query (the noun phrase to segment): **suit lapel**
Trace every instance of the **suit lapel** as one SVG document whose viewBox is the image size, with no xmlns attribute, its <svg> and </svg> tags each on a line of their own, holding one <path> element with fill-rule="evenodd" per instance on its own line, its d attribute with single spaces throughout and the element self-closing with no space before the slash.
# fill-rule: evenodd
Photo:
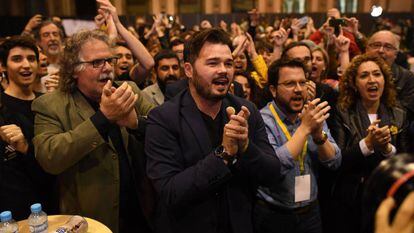
<svg viewBox="0 0 414 233">
<path fill-rule="evenodd" d="M 76 90 L 73 95 L 73 97 L 75 108 L 80 117 L 81 117 L 82 121 L 84 121 L 88 119 L 95 114 L 95 111 L 82 94 L 77 90 Z M 108 144 L 113 151 L 116 151 L 111 140 L 110 141 L 109 139 Z"/>
<path fill-rule="evenodd" d="M 73 95 L 74 101 L 75 106 L 78 113 L 82 119 L 82 120 L 86 120 L 90 118 L 95 112 L 94 110 L 87 101 L 78 90 L 76 90 Z"/>
<path fill-rule="evenodd" d="M 163 104 L 164 100 L 164 96 L 160 88 L 159 87 L 158 83 L 157 83 L 155 84 L 154 85 L 152 91 L 154 101 L 159 105 Z"/>
</svg>

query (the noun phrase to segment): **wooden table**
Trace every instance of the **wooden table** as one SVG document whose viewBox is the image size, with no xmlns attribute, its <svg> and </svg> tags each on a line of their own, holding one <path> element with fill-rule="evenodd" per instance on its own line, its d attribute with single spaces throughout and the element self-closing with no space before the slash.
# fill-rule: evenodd
<svg viewBox="0 0 414 233">
<path fill-rule="evenodd" d="M 60 226 L 61 226 L 67 222 L 72 215 L 50 215 L 52 216 L 48 216 L 48 232 L 53 232 Z M 93 219 L 88 218 L 84 217 L 88 223 L 88 229 L 87 233 L 112 233 L 112 231 L 107 227 L 103 224 Z M 27 220 L 23 220 L 18 222 L 19 228 L 19 233 L 30 233 L 29 228 Z"/>
</svg>

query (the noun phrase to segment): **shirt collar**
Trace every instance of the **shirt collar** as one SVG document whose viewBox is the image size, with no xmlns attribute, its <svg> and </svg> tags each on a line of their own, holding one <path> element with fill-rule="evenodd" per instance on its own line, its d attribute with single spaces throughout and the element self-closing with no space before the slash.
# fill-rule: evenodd
<svg viewBox="0 0 414 233">
<path fill-rule="evenodd" d="M 300 123 L 300 119 L 298 117 L 297 120 L 293 123 L 288 119 L 286 115 L 279 107 L 275 102 L 273 99 L 272 104 L 280 118 L 283 123 L 287 125 L 297 124 Z"/>
</svg>

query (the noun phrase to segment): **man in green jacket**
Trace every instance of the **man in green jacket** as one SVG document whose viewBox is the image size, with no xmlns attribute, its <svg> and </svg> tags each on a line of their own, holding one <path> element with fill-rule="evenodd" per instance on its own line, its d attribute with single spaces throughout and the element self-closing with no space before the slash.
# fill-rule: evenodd
<svg viewBox="0 0 414 233">
<path fill-rule="evenodd" d="M 137 142 L 133 134 L 140 132 L 144 122 L 144 118 L 154 106 L 144 99 L 135 84 L 126 81 L 120 85 L 112 82 L 114 78 L 114 66 L 118 58 L 112 54 L 112 46 L 105 32 L 96 31 L 83 31 L 73 35 L 66 43 L 61 65 L 61 83 L 60 90 L 44 95 L 33 102 L 32 109 L 35 113 L 35 136 L 33 140 L 37 159 L 45 171 L 58 175 L 59 197 L 60 210 L 62 214 L 77 214 L 95 219 L 105 224 L 114 232 L 150 232 L 146 209 L 148 201 L 144 197 L 141 192 L 143 188 L 139 184 L 143 179 L 141 175 L 136 174 L 135 160 L 144 154 L 131 153 L 131 149 Z"/>
</svg>

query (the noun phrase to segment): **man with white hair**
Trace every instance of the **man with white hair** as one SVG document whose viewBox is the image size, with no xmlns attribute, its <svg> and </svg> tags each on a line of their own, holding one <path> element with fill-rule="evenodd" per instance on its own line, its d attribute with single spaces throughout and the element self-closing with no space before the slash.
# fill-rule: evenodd
<svg viewBox="0 0 414 233">
<path fill-rule="evenodd" d="M 135 84 L 131 82 L 125 82 L 120 85 L 113 83 L 114 75 L 114 66 L 119 58 L 113 55 L 112 46 L 108 37 L 103 31 L 82 31 L 73 35 L 67 42 L 63 53 L 61 67 L 62 78 L 60 89 L 50 94 L 42 96 L 33 102 L 32 109 L 35 113 L 35 136 L 33 140 L 36 154 L 36 158 L 45 171 L 58 176 L 60 213 L 65 214 L 77 214 L 95 219 L 105 224 L 114 232 L 150 232 L 143 209 L 149 203 L 141 194 L 144 175 L 138 174 L 134 162 L 138 160 L 139 153 L 134 153 L 130 150 L 137 143 L 131 133 L 143 125 L 141 116 L 147 115 L 153 105 L 146 101 Z"/>
</svg>

